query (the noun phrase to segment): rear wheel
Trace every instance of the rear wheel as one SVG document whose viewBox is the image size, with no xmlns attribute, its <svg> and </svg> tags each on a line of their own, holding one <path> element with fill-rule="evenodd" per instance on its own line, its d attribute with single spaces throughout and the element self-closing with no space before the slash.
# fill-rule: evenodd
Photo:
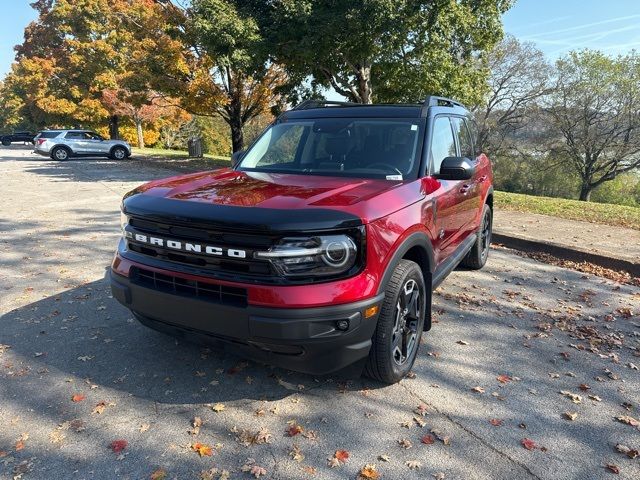
<svg viewBox="0 0 640 480">
<path fill-rule="evenodd" d="M 423 330 L 427 304 L 426 286 L 420 267 L 414 262 L 407 260 L 402 260 L 394 271 L 385 291 L 385 297 L 374 335 L 372 339 L 372 345 L 367 363 L 364 372 L 367 376 L 386 383 L 396 383 L 408 374 L 414 363 L 419 347 L 421 335 Z"/>
<path fill-rule="evenodd" d="M 2 145 L 5 146 L 10 146 L 11 144 L 11 140 L 7 139 L 2 139 Z"/>
<path fill-rule="evenodd" d="M 127 150 L 123 147 L 114 147 L 111 151 L 111 158 L 115 160 L 122 160 L 126 158 L 127 156 Z"/>
<path fill-rule="evenodd" d="M 52 150 L 51 154 L 52 158 L 59 161 L 64 161 L 68 159 L 69 157 L 69 152 L 66 148 L 62 147 L 56 147 Z"/>
<path fill-rule="evenodd" d="M 482 268 L 486 263 L 489 253 L 492 231 L 492 209 L 485 203 L 483 211 L 482 222 L 480 228 L 476 234 L 476 241 L 471 249 L 461 262 L 461 265 L 470 269 L 478 270 Z"/>
</svg>

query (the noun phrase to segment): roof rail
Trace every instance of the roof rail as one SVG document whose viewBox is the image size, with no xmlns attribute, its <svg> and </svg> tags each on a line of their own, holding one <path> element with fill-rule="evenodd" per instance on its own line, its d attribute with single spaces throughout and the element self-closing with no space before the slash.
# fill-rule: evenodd
<svg viewBox="0 0 640 480">
<path fill-rule="evenodd" d="M 361 106 L 362 104 L 351 102 L 332 101 L 308 99 L 295 106 L 292 110 L 303 110 L 313 108 L 318 108 L 328 106 L 345 106 L 343 107 L 352 106 Z"/>
<path fill-rule="evenodd" d="M 463 104 L 450 98 L 440 96 L 428 95 L 423 103 L 421 111 L 421 116 L 426 116 L 428 108 L 433 106 L 437 106 L 456 107 L 466 108 Z"/>
</svg>

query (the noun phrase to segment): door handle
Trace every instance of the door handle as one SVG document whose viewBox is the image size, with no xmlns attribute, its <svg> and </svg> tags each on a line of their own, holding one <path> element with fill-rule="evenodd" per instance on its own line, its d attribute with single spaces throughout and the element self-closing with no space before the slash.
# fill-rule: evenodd
<svg viewBox="0 0 640 480">
<path fill-rule="evenodd" d="M 468 193 L 468 192 L 472 185 L 468 184 L 463 184 L 460 189 L 460 193 L 464 194 Z"/>
</svg>

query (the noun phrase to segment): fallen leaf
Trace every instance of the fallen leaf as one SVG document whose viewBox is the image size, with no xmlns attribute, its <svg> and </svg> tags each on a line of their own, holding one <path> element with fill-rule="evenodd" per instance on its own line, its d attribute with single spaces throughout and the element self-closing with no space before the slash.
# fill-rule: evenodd
<svg viewBox="0 0 640 480">
<path fill-rule="evenodd" d="M 106 402 L 102 401 L 103 402 L 99 402 L 95 407 L 92 412 L 92 414 L 102 414 L 106 408 L 107 405 Z"/>
<path fill-rule="evenodd" d="M 207 456 L 212 456 L 213 452 L 212 447 L 206 444 L 200 443 L 201 442 L 197 442 L 191 445 L 192 450 L 199 454 L 200 457 Z"/>
<path fill-rule="evenodd" d="M 216 405 L 211 406 L 211 408 L 214 412 L 219 413 L 225 410 L 225 405 L 221 403 L 214 404 Z"/>
<path fill-rule="evenodd" d="M 305 458 L 298 445 L 294 444 L 291 449 L 289 453 L 289 457 L 290 455 L 293 460 L 300 462 Z"/>
<path fill-rule="evenodd" d="M 193 427 L 187 430 L 189 434 L 194 435 L 198 435 L 200 431 L 200 429 L 202 425 L 202 421 L 200 417 L 196 417 L 191 421 L 192 426 Z"/>
<path fill-rule="evenodd" d="M 79 402 L 84 401 L 86 397 L 84 394 L 76 394 L 71 397 L 71 400 L 76 403 Z"/>
<path fill-rule="evenodd" d="M 413 460 L 409 461 L 406 461 L 405 464 L 409 469 L 413 469 L 417 470 L 421 468 L 422 465 L 421 462 Z"/>
<path fill-rule="evenodd" d="M 634 418 L 630 416 L 616 416 L 615 419 L 622 423 L 624 423 L 632 426 L 636 426 L 640 425 L 640 421 L 639 421 Z"/>
<path fill-rule="evenodd" d="M 429 415 L 428 414 L 428 406 L 424 404 L 420 404 L 415 408 L 413 412 L 418 415 L 423 416 Z"/>
<path fill-rule="evenodd" d="M 422 428 L 423 427 L 427 424 L 426 423 L 422 418 L 418 417 L 413 417 L 414 422 L 420 427 Z"/>
<path fill-rule="evenodd" d="M 527 438 L 521 439 L 521 443 L 524 448 L 528 450 L 534 450 L 538 448 L 537 444 L 532 440 Z"/>
<path fill-rule="evenodd" d="M 432 476 L 437 480 L 444 480 L 445 478 L 445 474 L 442 472 L 437 472 L 432 474 Z"/>
<path fill-rule="evenodd" d="M 618 452 L 626 454 L 629 458 L 633 459 L 639 456 L 640 454 L 638 450 L 639 449 L 632 449 L 629 447 L 625 445 L 620 444 L 616 444 L 615 448 Z"/>
<path fill-rule="evenodd" d="M 588 385 L 583 383 L 579 385 L 580 390 L 585 391 L 589 390 L 591 387 Z"/>
<path fill-rule="evenodd" d="M 379 455 L 378 458 L 381 461 L 388 462 L 390 461 L 390 457 L 387 455 Z"/>
<path fill-rule="evenodd" d="M 459 339 L 456 343 L 460 345 L 468 345 L 470 344 L 466 341 L 460 340 Z"/>
<path fill-rule="evenodd" d="M 502 374 L 495 378 L 501 383 L 504 384 L 508 383 L 512 381 L 512 377 L 508 375 L 504 374 Z"/>
<path fill-rule="evenodd" d="M 167 475 L 167 474 L 166 470 L 162 469 L 157 469 L 151 474 L 150 479 L 151 480 L 165 480 Z"/>
<path fill-rule="evenodd" d="M 503 420 L 495 418 L 494 418 L 489 421 L 491 425 L 496 426 L 502 426 L 503 422 Z"/>
<path fill-rule="evenodd" d="M 334 452 L 334 457 L 341 463 L 346 463 L 350 455 L 350 453 L 346 450 L 336 450 L 335 454 Z"/>
<path fill-rule="evenodd" d="M 381 477 L 374 464 L 368 464 L 361 468 L 358 474 L 358 480 L 376 480 Z"/>
<path fill-rule="evenodd" d="M 565 412 L 564 415 L 565 418 L 569 420 L 573 421 L 578 417 L 578 413 L 576 412 Z"/>
<path fill-rule="evenodd" d="M 614 464 L 607 464 L 606 467 L 608 470 L 615 474 L 619 474 L 620 472 L 620 470 L 618 466 Z"/>
<path fill-rule="evenodd" d="M 109 447 L 114 453 L 119 453 L 126 449 L 129 443 L 125 440 L 121 439 L 120 440 L 116 440 L 112 441 Z"/>
<path fill-rule="evenodd" d="M 485 393 L 485 389 L 479 386 L 476 386 L 471 389 L 471 390 L 478 393 Z"/>
<path fill-rule="evenodd" d="M 139 432 L 143 433 L 149 430 L 150 426 L 150 424 L 146 423 L 144 423 L 139 426 Z"/>
<path fill-rule="evenodd" d="M 588 398 L 595 401 L 600 402 L 602 400 L 599 396 L 590 394 L 589 396 L 588 394 Z"/>
<path fill-rule="evenodd" d="M 402 440 L 398 440 L 398 445 L 405 449 L 409 449 L 412 447 L 412 443 L 407 439 L 400 439 Z"/>
<path fill-rule="evenodd" d="M 421 443 L 428 445 L 430 445 L 434 443 L 435 441 L 435 439 L 433 435 L 427 434 L 429 435 L 424 435 L 421 439 Z"/>
<path fill-rule="evenodd" d="M 582 397 L 581 396 L 568 391 L 562 390 L 564 391 L 560 391 L 561 394 L 571 399 L 572 402 L 577 404 L 581 403 L 582 399 Z"/>
<path fill-rule="evenodd" d="M 291 437 L 295 436 L 303 432 L 304 431 L 303 427 L 299 425 L 294 421 L 290 421 L 288 426 L 286 430 L 286 434 Z"/>
</svg>

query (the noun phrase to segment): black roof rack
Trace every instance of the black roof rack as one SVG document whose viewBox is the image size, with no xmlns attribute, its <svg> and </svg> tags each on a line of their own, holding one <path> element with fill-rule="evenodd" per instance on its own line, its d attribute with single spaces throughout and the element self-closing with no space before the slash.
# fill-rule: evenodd
<svg viewBox="0 0 640 480">
<path fill-rule="evenodd" d="M 422 107 L 421 116 L 426 116 L 427 111 L 429 107 L 438 106 L 453 107 L 457 107 L 466 108 L 463 104 L 450 98 L 438 96 L 428 95 L 425 100 Z"/>
<path fill-rule="evenodd" d="M 292 110 L 296 111 L 326 107 L 351 107 L 374 106 L 386 106 L 384 105 L 370 105 L 352 102 L 334 101 L 324 100 L 308 99 L 295 106 Z M 426 117 L 430 107 L 449 107 L 453 108 L 457 107 L 466 109 L 466 107 L 461 103 L 450 98 L 440 96 L 428 95 L 422 104 L 412 104 L 416 106 L 421 106 L 420 113 L 420 117 Z M 413 106 L 408 104 L 406 105 L 401 104 L 393 105 L 389 104 L 389 106 Z"/>
<path fill-rule="evenodd" d="M 295 106 L 292 110 L 302 110 L 314 108 L 318 108 L 328 106 L 362 106 L 363 104 L 351 102 L 334 101 L 322 100 L 308 99 Z"/>
</svg>

